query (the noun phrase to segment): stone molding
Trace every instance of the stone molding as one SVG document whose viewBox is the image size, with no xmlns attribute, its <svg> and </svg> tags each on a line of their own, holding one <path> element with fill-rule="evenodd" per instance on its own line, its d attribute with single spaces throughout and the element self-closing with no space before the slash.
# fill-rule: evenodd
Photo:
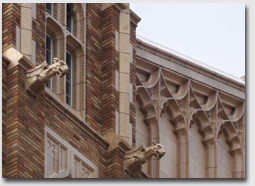
<svg viewBox="0 0 255 186">
<path fill-rule="evenodd" d="M 131 23 L 135 25 L 137 27 L 139 22 L 141 21 L 141 18 L 134 12 L 130 9 L 130 17 Z"/>
</svg>

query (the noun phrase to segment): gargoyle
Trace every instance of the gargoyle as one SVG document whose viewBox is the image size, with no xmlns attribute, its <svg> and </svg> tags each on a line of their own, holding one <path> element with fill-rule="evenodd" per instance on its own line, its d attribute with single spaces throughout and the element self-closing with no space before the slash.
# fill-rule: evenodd
<svg viewBox="0 0 255 186">
<path fill-rule="evenodd" d="M 32 69 L 28 70 L 27 71 L 26 78 L 27 76 L 26 86 L 26 90 L 32 94 L 32 95 L 37 96 L 40 92 L 44 90 L 45 86 L 53 76 L 57 75 L 61 77 L 62 77 L 68 73 L 68 67 L 65 62 L 56 58 L 53 59 L 53 64 L 47 66 L 46 60 L 41 64 L 37 66 Z"/>
<path fill-rule="evenodd" d="M 162 145 L 155 142 L 152 142 L 152 145 L 149 147 L 145 148 L 144 142 L 140 147 L 139 147 L 133 150 L 126 152 L 125 159 L 125 169 L 130 175 L 135 176 L 140 173 L 142 168 L 142 164 L 145 164 L 147 160 L 153 156 L 154 156 L 159 159 L 165 155 L 165 152 Z"/>
</svg>

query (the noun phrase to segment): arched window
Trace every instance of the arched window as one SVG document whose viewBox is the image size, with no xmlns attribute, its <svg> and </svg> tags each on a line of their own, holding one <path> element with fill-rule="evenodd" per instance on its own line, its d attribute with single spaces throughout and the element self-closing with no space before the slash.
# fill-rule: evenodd
<svg viewBox="0 0 255 186">
<path fill-rule="evenodd" d="M 67 50 L 66 55 L 66 63 L 69 69 L 69 70 L 66 76 L 65 89 L 66 96 L 65 100 L 66 98 L 66 103 L 70 105 L 71 107 L 72 105 L 72 56 Z"/>
<path fill-rule="evenodd" d="M 52 63 L 53 54 L 52 50 L 53 52 L 52 47 L 53 49 L 52 45 L 53 45 L 51 37 L 47 34 L 46 37 L 46 61 L 48 65 L 51 65 Z M 46 85 L 48 88 L 52 90 L 52 77 L 50 80 Z"/>
<path fill-rule="evenodd" d="M 64 3 L 55 3 L 50 5 L 50 4 L 45 4 L 46 8 L 46 14 L 45 12 L 46 22 L 46 32 L 49 37 L 45 38 L 48 43 L 46 47 L 46 60 L 49 61 L 56 57 L 57 58 L 66 62 L 69 68 L 69 73 L 65 75 L 65 78 L 60 78 L 59 76 L 55 76 L 52 78 L 50 87 L 52 92 L 55 93 L 60 100 L 69 105 L 78 112 L 84 119 L 85 115 L 85 92 L 86 82 L 84 81 L 86 74 L 84 73 L 86 69 L 85 59 L 86 59 L 84 50 L 85 46 L 85 41 L 86 35 L 84 35 L 84 30 L 86 26 L 85 11 L 85 5 L 78 3 L 72 3 L 68 4 Z M 51 45 L 48 41 L 51 40 Z M 49 49 L 51 46 L 51 50 Z"/>
<path fill-rule="evenodd" d="M 73 31 L 73 18 L 71 12 L 72 9 L 70 4 L 67 4 L 66 15 L 66 29 L 72 33 Z"/>
</svg>

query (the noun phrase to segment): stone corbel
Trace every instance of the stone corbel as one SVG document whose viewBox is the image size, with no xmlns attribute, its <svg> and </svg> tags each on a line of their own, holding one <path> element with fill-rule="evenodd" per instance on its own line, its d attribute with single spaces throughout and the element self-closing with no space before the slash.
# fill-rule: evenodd
<svg viewBox="0 0 255 186">
<path fill-rule="evenodd" d="M 15 48 L 12 47 L 10 48 L 3 53 L 3 58 L 4 58 L 9 62 L 8 67 L 7 69 L 10 70 L 15 67 L 19 65 L 20 66 L 24 69 L 30 69 L 34 67 L 33 63 L 28 60 L 25 56 L 15 49 Z"/>
<path fill-rule="evenodd" d="M 155 143 L 157 142 L 152 142 L 152 145 L 148 147 L 145 148 L 145 145 L 143 144 L 139 147 L 129 151 L 125 153 L 125 169 L 131 176 L 135 177 L 139 177 L 139 176 L 141 173 L 142 165 L 146 163 L 147 160 L 153 156 L 159 159 L 163 157 L 165 154 L 165 152 L 163 146 L 160 144 Z"/>
<path fill-rule="evenodd" d="M 27 76 L 26 85 L 26 90 L 34 96 L 36 97 L 39 93 L 45 89 L 45 84 L 47 84 L 52 77 L 56 75 L 62 77 L 68 73 L 68 67 L 65 62 L 56 58 L 53 59 L 53 64 L 49 65 L 48 66 L 45 60 L 42 64 L 41 64 L 37 66 L 32 69 L 28 70 L 27 71 L 26 78 Z"/>
</svg>

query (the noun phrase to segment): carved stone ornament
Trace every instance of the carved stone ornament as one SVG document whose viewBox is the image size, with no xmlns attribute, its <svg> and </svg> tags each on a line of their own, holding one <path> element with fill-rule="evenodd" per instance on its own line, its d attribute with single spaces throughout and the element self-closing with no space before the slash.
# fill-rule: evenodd
<svg viewBox="0 0 255 186">
<path fill-rule="evenodd" d="M 125 169 L 129 174 L 133 176 L 137 176 L 140 172 L 141 174 L 142 164 L 145 164 L 147 160 L 153 156 L 159 159 L 165 155 L 165 152 L 163 146 L 160 144 L 155 143 L 157 142 L 152 142 L 152 145 L 146 148 L 145 147 L 144 143 L 139 147 L 127 152 L 126 151 L 125 160 Z"/>
<path fill-rule="evenodd" d="M 99 173 L 97 165 L 96 165 L 87 158 L 74 147 L 53 131 L 49 127 L 45 126 L 45 148 L 44 153 L 45 151 L 44 177 L 47 178 L 99 178 L 98 172 Z"/>
<path fill-rule="evenodd" d="M 27 75 L 26 73 L 27 79 L 26 86 L 26 90 L 32 94 L 32 95 L 37 96 L 40 92 L 44 90 L 45 86 L 53 76 L 57 75 L 61 77 L 62 77 L 68 73 L 68 67 L 65 62 L 56 58 L 53 59 L 53 64 L 47 66 L 46 60 L 41 64 L 33 68 L 34 69 L 27 70 Z"/>
</svg>

